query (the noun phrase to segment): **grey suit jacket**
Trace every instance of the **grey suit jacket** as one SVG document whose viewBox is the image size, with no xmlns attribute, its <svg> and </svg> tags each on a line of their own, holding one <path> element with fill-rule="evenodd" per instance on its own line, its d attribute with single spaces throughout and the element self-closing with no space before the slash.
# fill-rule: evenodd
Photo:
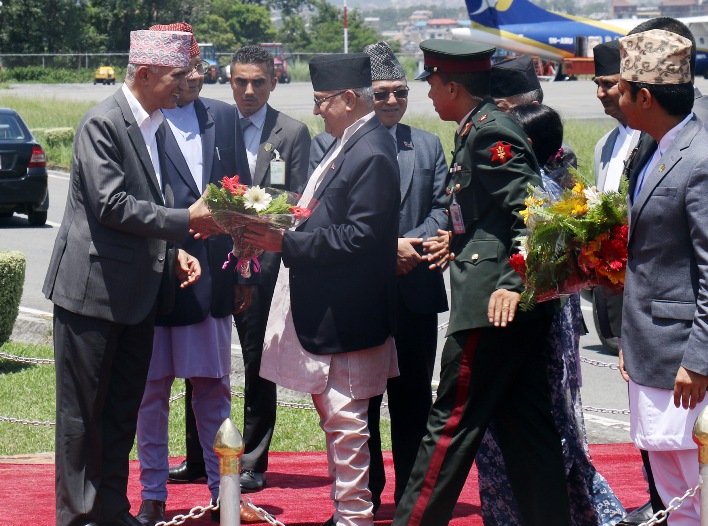
<svg viewBox="0 0 708 526">
<path fill-rule="evenodd" d="M 448 218 L 445 212 L 447 197 L 445 191 L 446 178 L 448 171 L 441 143 L 438 137 L 425 131 L 405 125 L 399 124 L 396 130 L 401 200 L 399 212 L 399 237 L 426 238 L 437 235 L 437 229 L 448 230 Z M 443 312 L 449 309 L 442 274 L 429 270 L 425 264 L 421 264 L 409 273 L 398 278 L 398 289 L 407 307 L 414 312 Z M 317 167 L 324 154 L 334 141 L 333 137 L 326 133 L 321 133 L 313 139 L 310 151 L 310 171 Z"/>
<path fill-rule="evenodd" d="M 307 180 L 310 143 L 310 135 L 307 126 L 301 122 L 291 118 L 267 105 L 267 111 L 257 156 L 255 172 L 252 184 L 294 191 L 305 184 Z M 285 164 L 285 185 L 272 184 L 270 177 L 270 163 L 275 157 L 274 149 L 278 151 Z"/>
<path fill-rule="evenodd" d="M 43 288 L 44 295 L 57 305 L 75 313 L 125 324 L 134 324 L 144 320 L 155 306 L 167 256 L 167 241 L 180 242 L 188 232 L 189 210 L 167 208 L 146 145 L 123 92 L 119 89 L 115 94 L 89 110 L 79 125 L 74 143 L 69 192 L 64 216 L 57 236 Z M 166 183 L 166 194 L 171 201 L 171 191 Z"/>
<path fill-rule="evenodd" d="M 628 263 L 625 285 L 622 330 L 625 365 L 631 379 L 638 384 L 672 390 L 679 365 L 703 375 L 708 375 L 708 205 L 708 156 L 704 147 L 708 142 L 708 133 L 695 116 L 680 132 L 673 144 L 668 148 L 657 167 L 646 176 L 640 193 L 630 207 L 629 228 Z M 630 190 L 647 159 L 648 153 L 632 164 Z"/>
</svg>

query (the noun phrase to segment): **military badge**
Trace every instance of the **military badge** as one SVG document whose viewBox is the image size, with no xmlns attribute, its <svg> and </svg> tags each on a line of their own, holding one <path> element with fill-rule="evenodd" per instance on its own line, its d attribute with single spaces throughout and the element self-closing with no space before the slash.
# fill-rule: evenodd
<svg viewBox="0 0 708 526">
<path fill-rule="evenodd" d="M 511 144 L 505 143 L 498 141 L 493 147 L 489 149 L 492 154 L 491 162 L 497 162 L 503 164 L 513 157 L 511 150 Z"/>
<path fill-rule="evenodd" d="M 468 122 L 465 126 L 461 134 L 460 133 L 460 138 L 464 138 L 469 132 L 473 124 Z"/>
<path fill-rule="evenodd" d="M 476 121 L 479 123 L 483 122 L 488 119 L 488 114 L 485 114 Z"/>
</svg>

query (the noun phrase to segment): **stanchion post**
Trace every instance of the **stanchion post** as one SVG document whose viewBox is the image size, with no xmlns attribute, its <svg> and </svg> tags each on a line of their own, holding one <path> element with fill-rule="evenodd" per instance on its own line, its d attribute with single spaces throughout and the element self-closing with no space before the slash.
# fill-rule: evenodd
<svg viewBox="0 0 708 526">
<path fill-rule="evenodd" d="M 243 453 L 244 446 L 242 436 L 229 417 L 220 426 L 216 435 L 213 448 L 220 460 L 220 494 L 219 498 L 220 526 L 240 526 L 240 470 L 241 464 L 240 460 Z"/>
<path fill-rule="evenodd" d="M 693 440 L 698 445 L 700 488 L 701 495 L 700 496 L 700 526 L 708 526 L 708 414 L 706 411 L 708 407 L 702 410 L 697 418 L 693 428 Z"/>
</svg>

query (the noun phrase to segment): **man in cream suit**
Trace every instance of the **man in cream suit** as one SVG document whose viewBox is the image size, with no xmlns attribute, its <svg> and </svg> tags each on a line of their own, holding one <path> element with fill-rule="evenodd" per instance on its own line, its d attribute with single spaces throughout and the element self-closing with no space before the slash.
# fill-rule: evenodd
<svg viewBox="0 0 708 526">
<path fill-rule="evenodd" d="M 132 31 L 130 53 L 124 87 L 89 111 L 79 125 L 74 145 L 68 200 L 43 287 L 46 297 L 54 303 L 54 343 L 56 358 L 56 509 L 56 526 L 94 526 L 101 524 L 141 526 L 129 512 L 130 505 L 126 495 L 129 468 L 128 461 L 135 435 L 138 410 L 145 385 L 152 348 L 153 327 L 156 311 L 170 309 L 169 293 L 174 290 L 174 276 L 168 270 L 175 264 L 169 242 L 180 243 L 191 228 L 206 235 L 217 231 L 201 198 L 187 209 L 168 208 L 174 201 L 169 181 L 162 178 L 162 148 L 158 130 L 163 118 L 159 108 L 174 108 L 181 93 L 186 89 L 191 34 L 184 32 Z M 177 272 L 184 286 L 195 281 L 200 272 L 198 261 L 180 251 Z"/>
<path fill-rule="evenodd" d="M 689 62 L 691 41 L 674 33 L 655 29 L 620 38 L 621 65 L 619 86 L 621 110 L 632 128 L 646 132 L 648 147 L 635 157 L 629 168 L 630 182 L 629 240 L 622 320 L 622 341 L 625 371 L 628 375 L 631 418 L 631 435 L 637 447 L 647 450 L 658 492 L 665 503 L 698 484 L 698 460 L 690 432 L 699 411 L 706 406 L 705 395 L 708 378 L 708 208 L 704 205 L 708 194 L 708 157 L 703 145 L 708 144 L 708 133 L 692 111 L 694 95 Z M 671 526 L 694 525 L 700 523 L 700 501 L 696 496 L 686 500 L 680 508 L 671 512 Z"/>
</svg>

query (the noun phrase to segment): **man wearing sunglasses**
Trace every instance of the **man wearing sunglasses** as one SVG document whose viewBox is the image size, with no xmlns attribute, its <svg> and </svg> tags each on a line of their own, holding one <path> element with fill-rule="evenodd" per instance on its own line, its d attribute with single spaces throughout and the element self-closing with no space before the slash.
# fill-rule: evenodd
<svg viewBox="0 0 708 526">
<path fill-rule="evenodd" d="M 399 123 L 407 110 L 408 86 L 404 71 L 388 45 L 381 41 L 363 49 L 371 57 L 375 113 L 388 130 L 395 145 L 401 177 L 397 263 L 397 295 L 396 308 L 397 320 L 395 336 L 400 376 L 388 380 L 387 387 L 395 476 L 394 502 L 399 502 L 415 460 L 420 441 L 425 434 L 428 414 L 432 403 L 431 385 L 437 346 L 437 315 L 449 308 L 441 272 L 429 270 L 422 243 L 448 225 L 445 210 L 445 183 L 447 168 L 440 139 L 428 132 Z M 371 399 L 369 409 L 370 488 L 375 512 L 381 502 L 381 495 L 386 482 L 379 429 L 382 394 Z M 310 163 L 316 165 L 333 138 L 324 132 L 312 142 Z"/>
</svg>

